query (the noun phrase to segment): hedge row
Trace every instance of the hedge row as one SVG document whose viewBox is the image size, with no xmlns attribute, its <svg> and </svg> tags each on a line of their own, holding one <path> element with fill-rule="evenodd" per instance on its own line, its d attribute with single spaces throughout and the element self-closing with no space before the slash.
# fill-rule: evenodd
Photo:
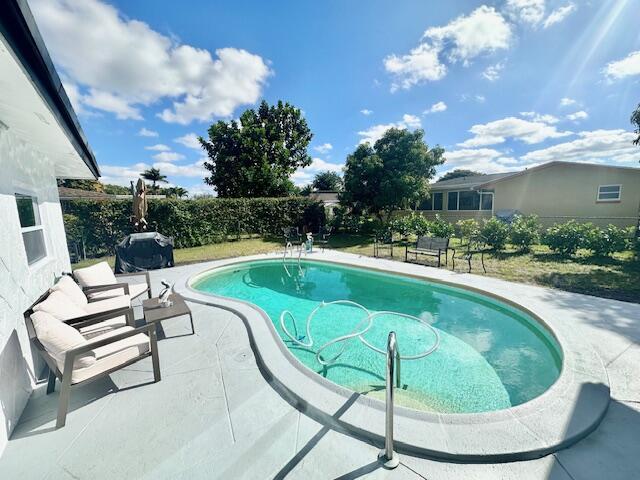
<svg viewBox="0 0 640 480">
<path fill-rule="evenodd" d="M 147 218 L 151 228 L 173 238 L 177 248 L 200 246 L 223 241 L 241 234 L 281 235 L 282 228 L 290 226 L 306 227 L 315 230 L 325 222 L 323 205 L 306 197 L 287 197 L 281 198 L 229 199 L 212 198 L 188 200 L 150 200 Z M 113 252 L 114 247 L 123 237 L 132 232 L 131 218 L 132 202 L 124 200 L 103 201 L 74 200 L 62 202 L 67 235 L 71 241 L 83 242 L 88 255 L 97 255 Z"/>
</svg>

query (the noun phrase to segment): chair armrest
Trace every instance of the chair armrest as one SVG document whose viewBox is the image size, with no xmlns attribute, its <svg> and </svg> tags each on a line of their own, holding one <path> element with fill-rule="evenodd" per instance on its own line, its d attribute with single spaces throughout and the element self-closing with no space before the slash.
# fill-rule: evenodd
<svg viewBox="0 0 640 480">
<path fill-rule="evenodd" d="M 124 289 L 126 295 L 130 295 L 129 288 L 129 284 L 125 282 L 109 284 L 104 285 L 100 285 L 85 287 L 83 287 L 83 291 L 85 294 L 90 293 L 94 293 L 103 291 L 107 291 L 120 288 Z"/>
<path fill-rule="evenodd" d="M 151 338 L 152 332 L 155 333 L 156 325 L 152 323 L 137 328 L 105 339 L 93 341 L 89 340 L 87 344 L 69 350 L 65 352 L 65 372 L 68 368 L 72 368 L 76 356 L 81 355 L 95 349 L 136 335 L 142 333 L 147 333 Z"/>
<path fill-rule="evenodd" d="M 147 283 L 150 287 L 150 276 L 149 271 L 141 271 L 139 272 L 133 272 L 129 273 L 115 274 L 115 277 L 118 278 L 134 276 L 145 276 L 146 278 Z"/>
<path fill-rule="evenodd" d="M 73 327 L 78 330 L 81 328 L 98 323 L 100 323 L 113 318 L 130 315 L 133 316 L 133 308 L 129 306 L 130 307 L 123 307 L 103 312 L 99 312 L 62 321 L 65 323 Z"/>
</svg>

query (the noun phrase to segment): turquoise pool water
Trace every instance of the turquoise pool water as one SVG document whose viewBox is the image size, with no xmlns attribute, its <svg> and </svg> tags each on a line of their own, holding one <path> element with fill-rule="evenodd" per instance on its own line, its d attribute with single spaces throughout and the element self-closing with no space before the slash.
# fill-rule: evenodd
<svg viewBox="0 0 640 480">
<path fill-rule="evenodd" d="M 385 357 L 367 347 L 356 337 L 331 346 L 321 352 L 321 359 L 328 360 L 344 350 L 333 365 L 322 365 L 316 357 L 318 347 L 359 327 L 367 315 L 360 308 L 346 304 L 332 304 L 319 309 L 310 326 L 313 345 L 309 347 L 298 345 L 283 332 L 280 322 L 282 311 L 289 310 L 294 318 L 286 317 L 285 326 L 300 343 L 310 343 L 306 330 L 306 318 L 322 301 L 351 300 L 373 312 L 390 311 L 414 316 L 433 326 L 439 334 L 440 344 L 433 354 L 414 360 L 403 360 L 401 367 L 402 387 L 396 391 L 398 403 L 411 408 L 448 413 L 480 412 L 503 409 L 523 403 L 543 393 L 558 377 L 561 367 L 561 350 L 553 336 L 527 313 L 489 297 L 466 290 L 390 273 L 379 273 L 364 269 L 314 261 L 298 261 L 264 260 L 236 264 L 210 273 L 200 278 L 193 286 L 196 290 L 246 301 L 259 306 L 268 314 L 283 342 L 303 365 L 331 381 L 358 392 L 382 398 L 384 393 Z M 392 314 L 384 314 L 373 319 L 371 327 L 361 336 L 374 347 L 385 350 L 388 331 L 395 330 L 400 351 L 403 356 L 419 355 L 433 345 L 436 335 L 418 321 Z"/>
</svg>

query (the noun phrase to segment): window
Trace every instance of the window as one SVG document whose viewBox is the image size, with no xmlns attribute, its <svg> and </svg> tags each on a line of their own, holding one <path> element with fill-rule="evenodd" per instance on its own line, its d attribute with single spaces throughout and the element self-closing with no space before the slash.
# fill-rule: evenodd
<svg viewBox="0 0 640 480">
<path fill-rule="evenodd" d="M 443 204 L 443 192 L 434 192 L 436 193 L 431 193 L 429 198 L 425 199 L 420 205 L 419 210 L 442 210 Z"/>
<path fill-rule="evenodd" d="M 480 194 L 476 191 L 460 191 L 459 194 L 459 201 L 458 210 L 479 210 L 480 206 Z"/>
<path fill-rule="evenodd" d="M 448 210 L 458 210 L 458 192 L 448 192 Z"/>
<path fill-rule="evenodd" d="M 46 256 L 46 251 L 43 227 L 41 223 L 37 200 L 35 197 L 16 193 L 15 195 L 22 235 L 29 266 Z"/>
<path fill-rule="evenodd" d="M 492 210 L 493 208 L 493 193 L 489 192 L 482 192 L 481 195 L 481 203 L 480 201 L 481 210 Z"/>
<path fill-rule="evenodd" d="M 621 185 L 600 185 L 598 188 L 598 192 L 597 201 L 603 202 L 612 201 L 619 201 L 621 197 Z"/>
</svg>

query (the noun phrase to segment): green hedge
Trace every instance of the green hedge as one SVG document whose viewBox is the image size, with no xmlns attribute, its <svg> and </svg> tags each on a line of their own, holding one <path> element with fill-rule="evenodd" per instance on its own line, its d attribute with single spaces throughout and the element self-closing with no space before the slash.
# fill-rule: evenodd
<svg viewBox="0 0 640 480">
<path fill-rule="evenodd" d="M 282 235 L 282 228 L 294 225 L 300 228 L 306 226 L 314 231 L 325 222 L 323 205 L 306 197 L 283 197 L 285 198 L 225 199 L 212 198 L 188 200 L 154 200 L 149 202 L 147 219 L 151 228 L 173 238 L 177 248 L 200 246 L 223 241 L 241 234 Z M 132 231 L 130 219 L 133 202 L 125 200 L 101 201 L 74 200 L 61 202 L 67 223 L 73 220 L 73 236 L 81 236 L 73 240 L 83 241 L 88 255 L 100 255 L 113 252 L 115 244 Z"/>
</svg>

